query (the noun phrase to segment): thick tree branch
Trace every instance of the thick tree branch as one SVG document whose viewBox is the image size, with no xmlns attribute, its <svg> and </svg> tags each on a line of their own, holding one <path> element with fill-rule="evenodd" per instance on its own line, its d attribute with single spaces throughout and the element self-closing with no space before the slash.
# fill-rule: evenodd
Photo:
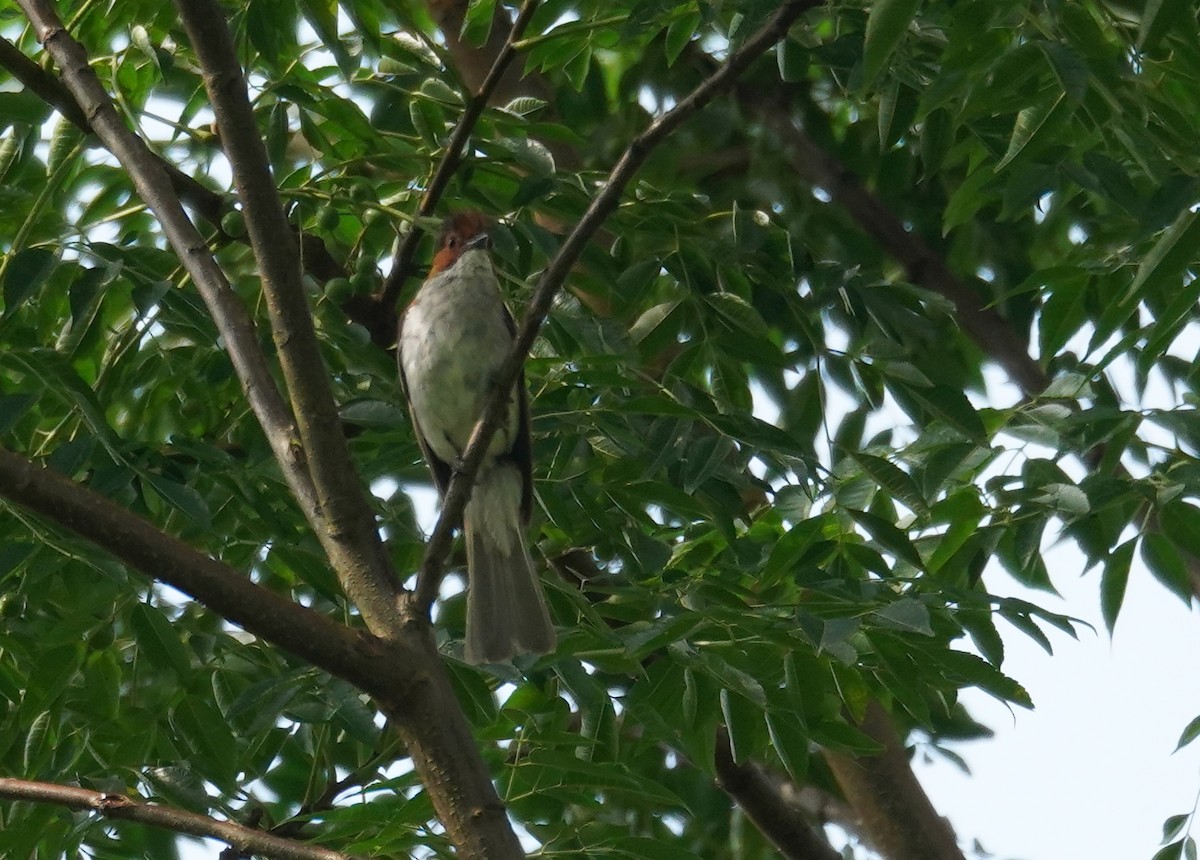
<svg viewBox="0 0 1200 860">
<path fill-rule="evenodd" d="M 60 805 L 78 811 L 93 811 L 109 819 L 130 821 L 183 834 L 220 840 L 245 853 L 278 860 L 353 860 L 357 856 L 301 843 L 269 834 L 262 831 L 170 806 L 137 802 L 122 795 L 107 794 L 72 786 L 0 777 L 0 797 L 20 801 Z"/>
<path fill-rule="evenodd" d="M 801 14 L 819 4 L 819 0 L 791 0 L 782 4 L 766 23 L 729 56 L 726 62 L 670 110 L 658 117 L 630 143 L 585 212 L 540 277 L 509 356 L 496 375 L 493 392 L 463 454 L 462 464 L 452 479 L 442 505 L 441 515 L 427 546 L 419 574 L 417 598 L 419 610 L 426 613 L 436 596 L 450 542 L 453 524 L 460 520 L 475 476 L 490 441 L 503 418 L 509 394 L 553 300 L 585 246 L 617 207 L 624 188 L 652 150 L 683 122 L 736 82 L 737 77 L 756 59 L 786 34 L 788 28 Z"/>
<path fill-rule="evenodd" d="M 126 127 L 89 63 L 85 49 L 65 31 L 52 6 L 45 0 L 19 0 L 38 36 L 61 70 L 65 84 L 83 111 L 90 126 L 129 174 L 140 196 L 157 216 L 167 238 L 199 290 L 223 338 L 248 401 L 260 423 L 290 488 L 311 521 L 319 521 L 316 497 L 291 415 L 280 395 L 257 340 L 253 322 L 182 207 L 163 164 L 139 136 Z"/>
<path fill-rule="evenodd" d="M 323 362 L 301 278 L 300 254 L 283 212 L 264 145 L 248 97 L 247 87 L 222 8 L 212 0 L 179 0 L 175 3 L 204 72 L 205 83 L 245 214 L 248 232 L 259 267 L 276 348 L 323 521 L 319 537 L 340 580 L 373 632 L 382 636 L 395 636 L 398 619 L 395 600 L 397 579 L 379 537 L 371 507 L 350 457 L 326 367 Z"/>
<path fill-rule="evenodd" d="M 39 467 L 13 452 L 0 448 L 0 495 L 88 539 L 132 568 L 181 590 L 227 620 L 305 660 L 378 696 L 392 696 L 409 691 L 396 680 L 392 662 L 404 656 L 402 651 L 387 652 L 378 641 L 355 632 L 321 614 L 301 606 L 254 583 L 225 564 L 199 552 L 104 497 L 47 468 Z"/>
<path fill-rule="evenodd" d="M 356 635 L 322 619 L 341 633 L 344 660 L 325 653 L 329 639 L 288 633 L 276 627 L 270 640 L 314 664 L 333 671 L 332 662 L 340 667 L 338 674 L 376 697 L 384 713 L 393 718 L 418 770 L 422 773 L 429 796 L 461 858 L 515 858 L 524 856 L 477 748 L 433 642 L 428 621 L 410 615 L 391 630 L 391 644 Z M 251 321 L 174 195 L 162 166 L 141 140 L 125 127 L 88 63 L 84 49 L 67 34 L 47 0 L 20 0 L 39 37 L 63 72 L 63 79 L 84 110 L 93 129 L 130 173 L 136 188 L 158 216 L 168 238 L 201 291 L 228 346 L 234 365 L 293 491 L 318 534 L 340 540 L 345 536 L 322 529 L 324 521 L 287 406 L 279 395 L 256 340 Z M 147 546 L 127 537 L 117 546 L 105 528 L 76 507 L 73 523 L 57 510 L 61 499 L 38 508 L 24 497 L 24 486 L 36 468 L 16 457 L 26 468 L 20 473 L 14 500 L 74 529 L 150 576 L 160 576 L 254 633 L 261 623 L 245 606 L 283 613 L 275 621 L 306 611 L 280 598 L 282 606 L 251 592 L 258 604 L 230 602 L 210 578 L 190 581 L 197 571 L 217 563 L 202 556 L 184 582 L 152 549 L 167 539 L 145 522 Z"/>
<path fill-rule="evenodd" d="M 913 773 L 903 741 L 896 731 L 889 715 L 877 701 L 872 701 L 859 727 L 885 749 L 877 756 L 857 758 L 826 751 L 824 757 L 848 800 L 861 817 L 863 828 L 878 852 L 891 860 L 918 858 L 922 860 L 965 860 L 949 824 L 939 815 Z"/>
<path fill-rule="evenodd" d="M 734 760 L 727 732 L 722 728 L 718 732 L 715 748 L 715 763 L 720 787 L 729 794 L 760 832 L 770 840 L 787 860 L 838 860 L 841 856 L 818 831 L 807 822 L 795 807 L 782 795 L 776 782 L 768 776 L 760 765 L 750 761 L 739 764 Z"/>
<path fill-rule="evenodd" d="M 524 856 L 491 780 L 425 624 L 405 627 L 397 639 L 388 641 L 350 629 L 255 584 L 222 563 L 195 550 L 118 505 L 56 473 L 0 448 L 0 495 L 82 536 L 149 578 L 168 583 L 231 622 L 307 662 L 345 680 L 371 695 L 393 724 L 419 772 L 425 777 L 426 789 L 460 857 L 481 860 L 520 858 Z"/>
<path fill-rule="evenodd" d="M 520 39 L 538 6 L 538 0 L 525 0 L 514 22 L 507 38 L 497 53 L 488 73 L 478 90 L 469 101 L 421 198 L 417 212 L 421 216 L 428 216 L 432 214 L 461 161 L 462 153 L 475 126 L 515 56 L 514 43 Z M 405 282 L 411 273 L 413 258 L 423 231 L 413 222 L 397 251 L 381 297 L 373 302 L 377 307 L 374 317 L 388 323 L 388 331 L 382 333 L 385 338 L 394 338 L 395 305 Z"/>
</svg>

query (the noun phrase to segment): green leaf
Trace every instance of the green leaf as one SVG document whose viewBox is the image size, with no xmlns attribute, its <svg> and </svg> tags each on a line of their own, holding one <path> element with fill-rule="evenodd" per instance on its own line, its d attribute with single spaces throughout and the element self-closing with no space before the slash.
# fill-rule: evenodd
<svg viewBox="0 0 1200 860">
<path fill-rule="evenodd" d="M 985 659 L 998 668 L 1002 665 L 1004 658 L 1004 644 L 996 628 L 992 613 L 990 609 L 962 609 L 954 615 L 967 631 L 973 642 Z"/>
<path fill-rule="evenodd" d="M 850 456 L 863 470 L 894 498 L 916 513 L 927 517 L 929 511 L 922 493 L 913 478 L 888 460 L 861 452 L 851 451 Z"/>
<path fill-rule="evenodd" d="M 1177 546 L 1190 555 L 1200 557 L 1200 508 L 1180 499 L 1175 499 L 1163 505 L 1159 511 L 1159 523 L 1164 533 L 1174 541 Z"/>
<path fill-rule="evenodd" d="M 893 388 L 903 407 L 908 400 L 909 405 L 925 411 L 932 417 L 939 419 L 962 434 L 966 438 L 985 448 L 988 443 L 987 431 L 981 419 L 968 400 L 963 392 L 943 386 L 925 388 L 909 386 L 899 382 L 893 382 Z"/>
<path fill-rule="evenodd" d="M 1181 840 L 1170 844 L 1162 848 L 1153 856 L 1152 860 L 1179 860 L 1182 856 L 1184 842 Z"/>
<path fill-rule="evenodd" d="M 0 320 L 8 319 L 16 310 L 48 280 L 58 264 L 57 256 L 47 248 L 37 247 L 22 250 L 8 260 L 4 270 L 3 283 L 0 287 L 4 302 L 4 310 Z"/>
<path fill-rule="evenodd" d="M 778 755 L 788 773 L 797 784 L 803 784 L 809 768 L 809 740 L 801 720 L 791 711 L 767 711 L 765 717 L 772 750 Z"/>
<path fill-rule="evenodd" d="M 1151 532 L 1142 536 L 1141 554 L 1151 573 L 1170 591 L 1180 598 L 1186 605 L 1190 605 L 1193 594 L 1186 564 L 1178 549 L 1170 538 L 1162 534 Z"/>
<path fill-rule="evenodd" d="M 874 514 L 849 508 L 847 512 L 855 522 L 864 528 L 870 536 L 886 550 L 896 556 L 898 560 L 904 561 L 919 569 L 924 569 L 924 564 L 919 554 L 906 533 L 890 522 Z"/>
<path fill-rule="evenodd" d="M 405 426 L 408 422 L 408 416 L 405 410 L 395 403 L 377 400 L 357 400 L 343 406 L 340 411 L 342 419 L 348 423 L 367 427 L 392 428 Z"/>
<path fill-rule="evenodd" d="M 500 109 L 521 117 L 526 117 L 543 109 L 548 103 L 546 100 L 531 96 L 518 96 L 504 105 Z"/>
<path fill-rule="evenodd" d="M 460 38 L 470 44 L 477 46 L 483 46 L 487 41 L 495 14 L 496 0 L 471 0 L 466 12 L 460 34 Z"/>
<path fill-rule="evenodd" d="M 160 610 L 144 603 L 138 603 L 133 608 L 130 619 L 140 650 L 154 665 L 174 671 L 181 678 L 185 678 L 190 674 L 192 661 L 187 649 L 172 625 Z"/>
<path fill-rule="evenodd" d="M 920 0 L 881 0 L 870 5 L 866 27 L 863 54 L 863 84 L 868 87 L 872 85 L 906 35 L 909 27 L 921 5 Z"/>
<path fill-rule="evenodd" d="M 1181 749 L 1190 744 L 1200 736 L 1200 715 L 1190 721 L 1183 731 L 1181 735 L 1174 751 Z M 1164 835 L 1164 840 L 1171 837 Z"/>
<path fill-rule="evenodd" d="M 733 293 L 720 292 L 707 295 L 704 300 L 736 329 L 751 337 L 766 338 L 769 334 L 768 325 L 756 309 L 749 302 Z"/>
<path fill-rule="evenodd" d="M 1063 103 L 1065 96 L 1063 92 L 1051 91 L 1037 104 L 1024 109 L 1018 113 L 1010 139 L 1007 151 L 994 168 L 997 173 L 1012 161 L 1036 139 L 1051 124 L 1050 120 Z"/>
<path fill-rule="evenodd" d="M 1163 824 L 1163 830 L 1162 841 L 1167 842 L 1180 835 L 1185 827 L 1190 816 L 1189 814 L 1178 814 L 1168 817 Z"/>
<path fill-rule="evenodd" d="M 184 696 L 172 713 L 172 725 L 177 729 L 178 733 L 195 753 L 190 759 L 195 770 L 227 792 L 234 788 L 238 768 L 238 747 L 232 734 L 216 708 L 209 701 L 193 696 Z"/>
<path fill-rule="evenodd" d="M 52 135 L 46 165 L 46 172 L 49 177 L 57 172 L 71 158 L 78 154 L 84 135 L 74 124 L 61 116 Z M 156 54 L 152 50 L 150 55 L 156 58 Z"/>
<path fill-rule="evenodd" d="M 1101 610 L 1106 627 L 1111 637 L 1124 599 L 1136 539 L 1130 539 L 1114 550 L 1105 564 L 1101 582 Z"/>
<path fill-rule="evenodd" d="M 642 342 L 658 328 L 663 325 L 666 321 L 681 304 L 680 300 L 673 300 L 660 303 L 650 308 L 639 316 L 629 328 L 629 337 L 636 343 Z"/>
<path fill-rule="evenodd" d="M 141 475 L 162 499 L 183 513 L 197 525 L 206 529 L 212 525 L 212 515 L 206 501 L 195 489 L 159 475 L 146 472 Z"/>
<path fill-rule="evenodd" d="M 48 711 L 43 711 L 32 721 L 25 737 L 22 760 L 23 772 L 30 777 L 36 777 L 47 762 L 51 750 L 48 746 L 48 740 L 51 736 L 51 730 L 52 714 Z"/>
<path fill-rule="evenodd" d="M 787 83 L 796 83 L 804 80 L 807 76 L 809 64 L 809 56 L 807 50 L 798 42 L 792 39 L 785 38 L 776 45 L 776 56 L 781 80 Z"/>
<path fill-rule="evenodd" d="M 1162 234 L 1148 253 L 1142 258 L 1132 283 L 1119 304 L 1132 313 L 1144 295 L 1157 293 L 1163 290 L 1174 291 L 1183 286 L 1183 274 L 1186 267 L 1196 259 L 1200 245 L 1200 219 L 1195 211 L 1188 209 L 1181 212 L 1172 225 Z"/>
<path fill-rule="evenodd" d="M 930 614 L 928 608 L 918 600 L 911 598 L 902 598 L 872 612 L 872 616 L 877 620 L 883 622 L 890 627 L 931 637 L 934 633 L 930 625 Z"/>
<path fill-rule="evenodd" d="M 672 66 L 694 35 L 701 21 L 701 12 L 694 6 L 683 14 L 675 17 L 668 26 L 664 45 L 668 66 Z"/>
</svg>

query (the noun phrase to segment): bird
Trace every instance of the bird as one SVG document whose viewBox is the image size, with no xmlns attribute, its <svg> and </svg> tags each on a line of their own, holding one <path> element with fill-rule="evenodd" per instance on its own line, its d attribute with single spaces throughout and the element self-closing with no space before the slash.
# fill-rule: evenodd
<svg viewBox="0 0 1200 860">
<path fill-rule="evenodd" d="M 451 215 L 443 224 L 428 276 L 400 318 L 398 341 L 398 360 L 401 385 L 407 399 L 415 434 L 442 499 L 514 341 L 516 327 L 502 297 L 490 254 L 490 223 L 480 212 L 468 210 Z M 532 461 L 529 408 L 523 370 L 509 396 L 503 419 L 478 470 L 461 524 L 466 546 L 468 582 L 464 659 L 471 664 L 504 662 L 522 654 L 543 654 L 553 650 L 557 641 L 540 580 L 525 543 L 532 505 Z"/>
</svg>

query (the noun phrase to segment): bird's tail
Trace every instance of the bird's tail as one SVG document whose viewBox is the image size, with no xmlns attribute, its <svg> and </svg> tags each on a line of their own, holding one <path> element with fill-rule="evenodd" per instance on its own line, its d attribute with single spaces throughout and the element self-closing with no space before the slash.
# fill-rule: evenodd
<svg viewBox="0 0 1200 860">
<path fill-rule="evenodd" d="M 509 463 L 498 463 L 480 474 L 465 510 L 464 525 L 469 575 L 465 657 L 469 663 L 501 662 L 523 653 L 546 653 L 555 647 L 556 636 L 548 614 L 542 587 L 526 546 L 520 511 L 522 484 L 519 470 Z"/>
</svg>

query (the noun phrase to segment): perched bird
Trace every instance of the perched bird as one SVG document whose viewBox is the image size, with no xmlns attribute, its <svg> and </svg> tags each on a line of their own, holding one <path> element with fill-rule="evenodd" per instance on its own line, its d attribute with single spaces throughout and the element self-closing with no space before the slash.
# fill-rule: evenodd
<svg viewBox="0 0 1200 860">
<path fill-rule="evenodd" d="M 445 221 L 429 275 L 400 321 L 398 361 L 416 435 L 442 497 L 493 388 L 495 376 L 511 348 L 515 334 L 514 322 L 503 302 L 489 254 L 488 222 L 477 212 L 460 212 Z M 546 653 L 555 647 L 555 637 L 538 577 L 524 540 L 532 503 L 531 453 L 528 403 L 523 373 L 511 393 L 504 421 L 491 440 L 465 509 L 463 527 L 466 544 L 469 581 L 465 657 L 470 663 L 501 662 L 521 653 Z"/>
</svg>

